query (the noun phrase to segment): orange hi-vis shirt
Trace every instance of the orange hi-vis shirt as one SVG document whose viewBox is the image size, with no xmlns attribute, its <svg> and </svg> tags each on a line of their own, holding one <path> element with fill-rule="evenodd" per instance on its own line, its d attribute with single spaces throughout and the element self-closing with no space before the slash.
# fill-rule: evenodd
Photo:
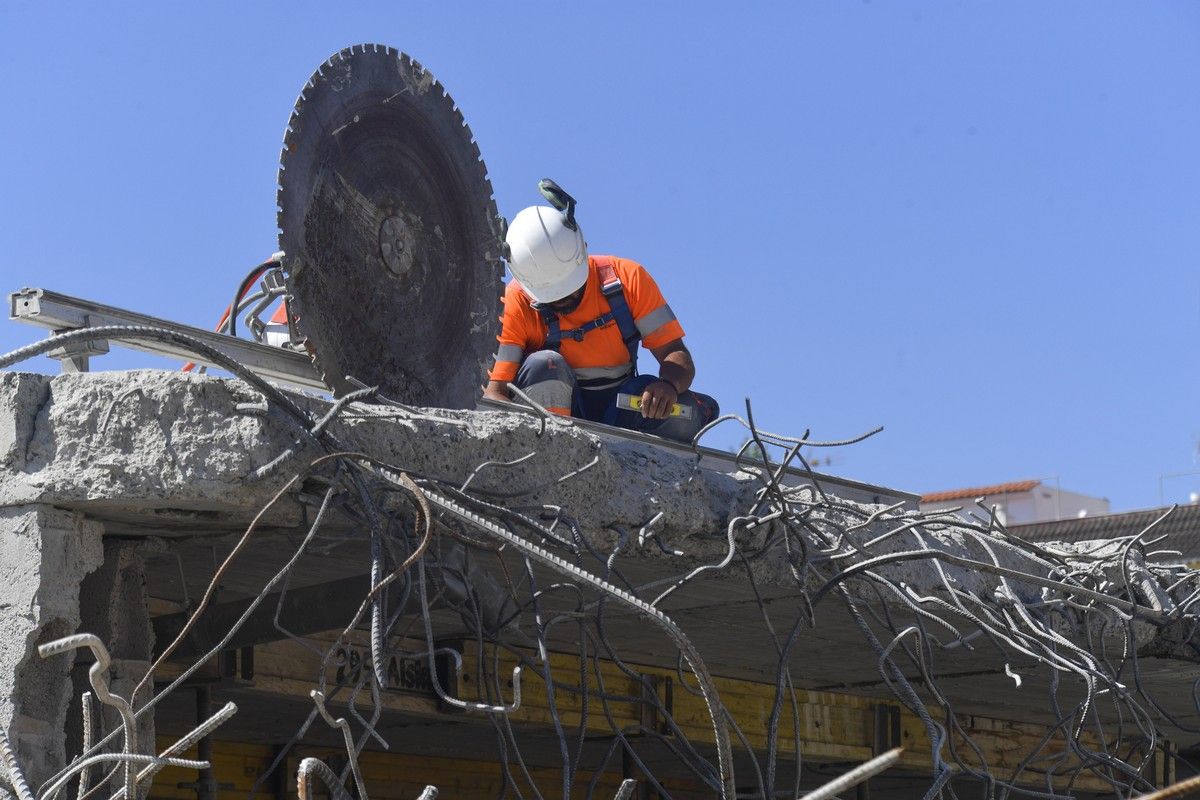
<svg viewBox="0 0 1200 800">
<path fill-rule="evenodd" d="M 574 341 L 566 332 L 587 324 L 610 311 L 609 303 L 602 292 L 598 262 L 611 264 L 622 284 L 625 297 L 646 349 L 653 349 L 683 337 L 684 331 L 650 274 L 639 264 L 631 260 L 608 256 L 589 256 L 589 271 L 585 292 L 578 308 L 569 314 L 560 317 L 560 328 L 564 333 L 558 350 L 581 381 L 619 380 L 631 371 L 629 351 L 623 341 L 615 320 L 588 332 L 581 341 Z M 506 382 L 514 380 L 525 356 L 544 347 L 548 333 L 547 325 L 515 278 L 506 287 L 498 354 L 490 376 L 491 380 Z"/>
</svg>

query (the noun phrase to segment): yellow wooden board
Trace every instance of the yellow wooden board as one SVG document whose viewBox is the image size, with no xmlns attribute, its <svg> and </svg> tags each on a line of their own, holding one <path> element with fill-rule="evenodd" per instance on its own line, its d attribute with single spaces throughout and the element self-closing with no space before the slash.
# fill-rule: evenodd
<svg viewBox="0 0 1200 800">
<path fill-rule="evenodd" d="M 780 757 L 788 760 L 798 744 L 805 761 L 862 762 L 873 754 L 875 709 L 882 704 L 899 712 L 901 745 L 907 747 L 900 766 L 928 774 L 931 765 L 930 742 L 921 719 L 893 702 L 835 692 L 795 690 L 795 709 L 786 693 L 779 717 L 777 745 Z M 362 757 L 371 797 L 415 797 L 426 782 L 438 785 L 452 796 L 493 796 L 500 786 L 499 767 L 493 762 L 369 752 Z M 307 698 L 319 669 L 319 659 L 299 642 L 283 641 L 255 648 L 255 678 L 244 688 L 269 695 Z M 958 721 L 983 754 L 995 777 L 1005 780 L 1047 733 L 1043 725 L 963 714 Z M 752 747 L 762 752 L 766 748 L 768 723 L 777 692 L 773 684 L 724 678 L 714 679 L 723 704 Z M 703 699 L 685 689 L 674 670 L 630 665 L 653 682 L 659 701 L 666 705 L 666 686 L 671 683 L 671 716 L 683 736 L 702 745 L 713 743 L 712 722 Z M 617 726 L 627 730 L 641 723 L 647 708 L 635 699 L 644 691 L 639 681 L 608 661 L 590 662 L 587 674 L 589 690 L 630 699 L 609 701 L 610 712 Z M 217 752 L 217 781 L 232 784 L 242 797 L 274 756 L 267 747 L 223 742 Z M 522 684 L 522 704 L 510 719 L 515 726 L 547 727 L 553 722 L 543 677 L 527 673 Z M 446 714 L 429 694 L 387 691 L 380 695 L 386 710 L 420 718 L 442 719 Z M 367 646 L 357 632 L 326 670 L 328 686 L 353 675 L 350 667 L 366 668 L 359 655 Z M 517 659 L 510 653 L 487 649 L 484 654 L 486 674 L 499 677 L 500 697 L 506 704 L 513 697 L 510 676 Z M 477 690 L 478 656 L 466 649 L 456 691 L 461 699 L 497 702 L 497 696 L 485 697 Z M 196 779 L 179 771 L 165 771 L 155 785 L 154 797 L 192 799 L 195 792 L 173 787 Z M 578 727 L 583 702 L 578 694 L 558 689 L 554 700 L 563 725 Z M 571 685 L 579 680 L 579 661 L 573 653 L 549 655 L 552 673 Z M 1046 744 L 1040 762 L 1022 776 L 1022 784 L 1041 784 L 1038 766 L 1070 749 L 1061 734 Z M 586 730 L 603 735 L 612 729 L 592 696 Z M 954 734 L 955 750 L 976 767 L 979 761 L 960 734 Z M 1086 775 L 1074 783 L 1078 790 L 1107 790 L 1107 784 Z M 554 770 L 537 770 L 538 786 L 556 786 L 562 778 Z M 335 639 L 331 634 L 312 638 L 313 643 L 326 648 Z M 298 757 L 289 759 L 288 773 L 293 781 Z M 266 787 L 257 800 L 274 797 L 274 788 Z M 616 778 L 607 776 L 604 785 L 616 790 Z M 168 664 L 160 679 L 178 671 Z M 694 676 L 685 674 L 684 679 L 694 686 Z M 403 741 L 393 741 L 393 748 L 403 748 Z M 1095 748 L 1097 743 L 1085 740 L 1085 746 Z"/>
</svg>

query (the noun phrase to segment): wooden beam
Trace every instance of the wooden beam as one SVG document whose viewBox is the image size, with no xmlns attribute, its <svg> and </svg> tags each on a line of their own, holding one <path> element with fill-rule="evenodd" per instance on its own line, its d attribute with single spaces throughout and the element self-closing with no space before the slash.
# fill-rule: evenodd
<svg viewBox="0 0 1200 800">
<path fill-rule="evenodd" d="M 295 635 L 305 636 L 336 628 L 351 618 L 371 588 L 369 575 L 364 574 L 329 582 L 272 594 L 263 600 L 228 643 L 227 648 L 234 649 L 273 642 L 288 638 L 273 623 L 278 608 L 281 625 Z M 172 653 L 172 659 L 193 658 L 209 651 L 220 642 L 251 605 L 253 601 L 248 599 L 219 604 L 206 609 L 181 643 Z M 179 635 L 190 616 L 191 612 L 180 612 L 152 618 L 157 656 Z"/>
</svg>

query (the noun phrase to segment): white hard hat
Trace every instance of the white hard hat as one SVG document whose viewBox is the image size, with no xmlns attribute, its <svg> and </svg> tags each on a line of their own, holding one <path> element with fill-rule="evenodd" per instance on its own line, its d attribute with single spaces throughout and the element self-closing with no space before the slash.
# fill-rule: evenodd
<svg viewBox="0 0 1200 800">
<path fill-rule="evenodd" d="M 509 253 L 509 265 L 513 274 L 527 294 L 537 303 L 555 302 L 573 293 L 586 283 L 588 275 L 586 243 L 577 224 L 570 228 L 562 212 L 548 206 L 531 206 L 520 211 L 510 225 L 505 238 Z"/>
</svg>

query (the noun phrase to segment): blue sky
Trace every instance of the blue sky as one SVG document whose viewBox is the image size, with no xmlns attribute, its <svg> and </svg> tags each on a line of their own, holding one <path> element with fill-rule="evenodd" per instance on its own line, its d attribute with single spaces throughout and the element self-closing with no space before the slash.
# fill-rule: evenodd
<svg viewBox="0 0 1200 800">
<path fill-rule="evenodd" d="M 551 175 L 576 196 L 591 249 L 637 259 L 653 272 L 685 325 L 704 388 L 734 411 L 750 396 L 762 427 L 837 439 L 882 424 L 887 431 L 864 444 L 831 452 L 830 472 L 919 492 L 1039 476 L 1112 501 L 1115 510 L 1158 505 L 1161 475 L 1197 469 L 1200 211 L 1200 5 L 1192 3 L 1021 2 L 653 3 L 237 3 L 86 4 L 0 1 L 0 56 L 6 87 L 0 142 L 0 290 L 35 285 L 210 327 L 248 266 L 275 249 L 274 198 L 279 141 L 295 94 L 319 61 L 346 44 L 380 41 L 410 52 L 446 84 L 475 132 L 504 214 L 537 201 L 535 181 Z M 0 324 L 0 351 L 33 341 L 36 329 Z M 1200 489 L 1200 474 L 1163 480 L 1168 502 Z M 107 368 L 157 363 L 127 352 L 98 362 Z"/>
</svg>

